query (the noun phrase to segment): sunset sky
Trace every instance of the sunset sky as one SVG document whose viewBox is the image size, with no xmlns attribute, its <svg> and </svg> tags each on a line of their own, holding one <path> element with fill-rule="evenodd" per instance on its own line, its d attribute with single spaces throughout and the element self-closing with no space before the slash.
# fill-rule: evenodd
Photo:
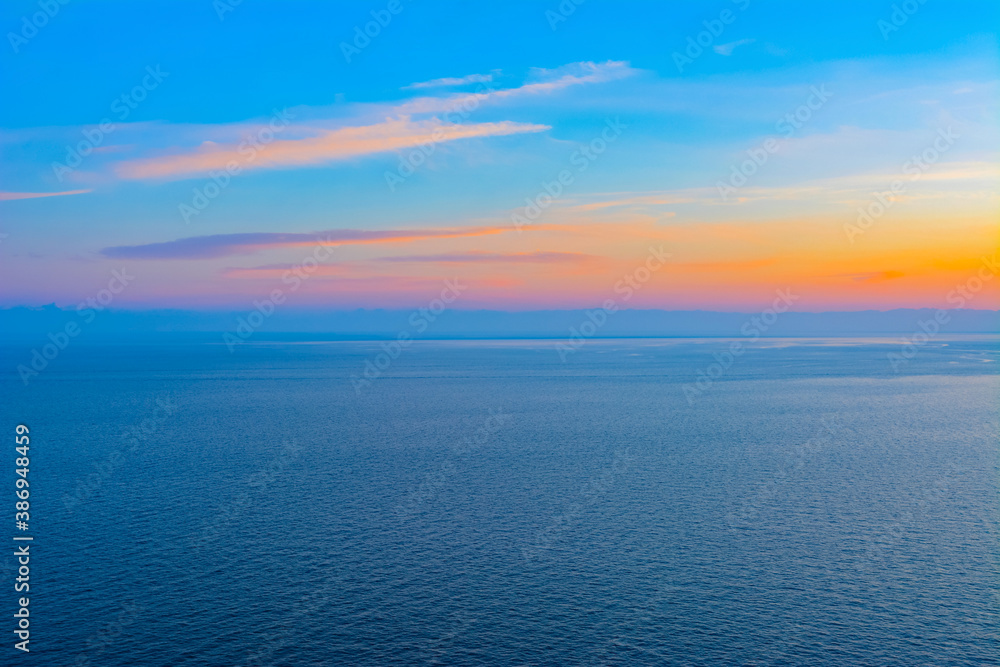
<svg viewBox="0 0 1000 667">
<path fill-rule="evenodd" d="M 556 0 L 485 8 L 471 2 L 170 2 L 119 4 L 79 1 L 63 5 L 35 31 L 25 28 L 38 3 L 8 2 L 0 14 L 4 103 L 0 109 L 0 306 L 75 305 L 107 285 L 115 269 L 136 276 L 115 300 L 118 308 L 239 308 L 281 286 L 289 271 L 310 268 L 293 300 L 301 308 L 410 308 L 426 303 L 451 278 L 469 286 L 455 307 L 512 310 L 592 307 L 613 296 L 615 283 L 645 263 L 652 247 L 671 256 L 631 300 L 630 307 L 744 311 L 771 303 L 777 289 L 794 289 L 802 311 L 951 307 L 946 296 L 973 276 L 989 274 L 1000 243 L 998 3 L 912 2 L 913 14 L 895 15 L 892 2 L 802 3 L 744 0 L 709 3 L 584 3 L 565 16 Z M 987 281 L 967 308 L 1000 308 L 999 281 Z M 328 258 L 313 265 L 317 243 L 333 246 Z"/>
</svg>

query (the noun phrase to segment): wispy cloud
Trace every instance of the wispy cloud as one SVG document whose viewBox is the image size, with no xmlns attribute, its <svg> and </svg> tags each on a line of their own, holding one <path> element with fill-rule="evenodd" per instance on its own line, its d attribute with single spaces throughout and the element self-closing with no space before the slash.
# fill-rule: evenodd
<svg viewBox="0 0 1000 667">
<path fill-rule="evenodd" d="M 493 80 L 493 74 L 471 74 L 463 77 L 448 77 L 435 79 L 428 81 L 414 83 L 403 87 L 402 90 L 450 87 L 460 86 L 475 83 L 486 83 Z"/>
<path fill-rule="evenodd" d="M 732 55 L 733 51 L 739 46 L 753 43 L 756 39 L 743 39 L 732 42 L 714 46 L 713 49 L 718 55 L 728 56 Z"/>
<path fill-rule="evenodd" d="M 273 233 L 269 232 L 224 234 L 181 238 L 173 241 L 127 246 L 116 246 L 103 249 L 101 253 L 104 257 L 120 259 L 207 259 L 235 255 L 248 254 L 268 249 L 323 245 L 332 246 L 363 244 L 398 243 L 432 239 L 471 237 L 510 232 L 510 227 L 479 227 L 462 229 L 410 230 L 381 230 L 375 231 L 342 229 L 308 233 Z"/>
<path fill-rule="evenodd" d="M 785 160 L 798 159 L 785 182 L 777 185 L 744 186 L 729 202 L 722 202 L 716 187 L 702 187 L 630 193 L 626 192 L 597 194 L 559 202 L 559 206 L 569 213 L 586 213 L 610 209 L 607 215 L 617 215 L 622 208 L 645 208 L 695 206 L 694 210 L 704 211 L 715 208 L 740 208 L 750 203 L 771 204 L 778 202 L 796 202 L 809 205 L 809 210 L 815 212 L 817 204 L 854 207 L 871 201 L 873 191 L 884 192 L 894 180 L 901 179 L 907 187 L 902 195 L 889 195 L 898 200 L 929 199 L 943 199 L 959 195 L 963 205 L 996 202 L 998 194 L 996 185 L 1000 179 L 1000 166 L 990 160 L 941 161 L 915 179 L 912 173 L 902 173 L 899 167 L 864 170 L 829 177 L 809 178 L 799 176 L 796 169 L 812 155 L 821 154 L 829 155 L 838 138 L 842 144 L 852 140 L 852 147 L 867 141 L 871 145 L 879 140 L 879 133 L 865 133 L 856 138 L 839 130 L 832 134 L 816 135 L 794 142 L 789 140 L 782 149 Z"/>
<path fill-rule="evenodd" d="M 5 201 L 60 196 L 72 195 L 88 193 L 92 191 L 91 189 L 80 189 L 76 190 L 44 193 L 32 192 L 0 192 L 0 201 Z"/>
<path fill-rule="evenodd" d="M 120 178 L 131 180 L 161 179 L 175 180 L 204 175 L 211 170 L 225 169 L 227 163 L 236 162 L 245 170 L 315 166 L 433 143 L 538 132 L 550 129 L 549 125 L 509 121 L 478 123 L 445 122 L 436 116 L 462 109 L 475 109 L 490 103 L 552 93 L 574 86 L 610 81 L 632 75 L 636 72 L 626 62 L 608 61 L 603 63 L 581 62 L 550 70 L 532 69 L 530 82 L 517 87 L 481 92 L 418 97 L 397 103 L 360 106 L 369 117 L 373 115 L 379 118 L 378 122 L 359 122 L 355 125 L 330 127 L 330 119 L 317 118 L 285 129 L 288 138 L 273 141 L 257 152 L 251 161 L 234 135 L 238 132 L 246 133 L 258 126 L 254 122 L 215 127 L 209 134 L 214 139 L 225 136 L 222 140 L 204 140 L 200 145 L 167 154 L 122 161 L 116 165 L 115 171 Z M 443 81 L 462 82 L 489 75 L 471 75 L 467 77 L 413 84 L 407 88 L 424 88 Z"/>
<path fill-rule="evenodd" d="M 568 264 L 598 262 L 606 259 L 597 256 L 583 253 L 552 251 L 542 251 L 519 253 L 506 253 L 474 251 L 450 253 L 380 257 L 331 263 L 314 269 L 316 275 L 328 277 L 356 277 L 374 272 L 384 271 L 392 264 L 550 264 Z M 228 278 L 258 278 L 278 275 L 297 266 L 293 263 L 272 263 L 250 267 L 228 267 L 222 271 L 222 275 Z"/>
<path fill-rule="evenodd" d="M 608 199 L 601 197 L 597 200 L 584 203 L 574 204 L 568 207 L 567 211 L 578 212 L 589 212 L 603 209 L 625 207 L 644 208 L 668 206 L 678 204 L 692 203 L 698 200 L 690 197 L 677 197 L 658 195 L 647 196 L 630 194 L 627 196 Z M 675 213 L 667 212 L 661 215 L 672 217 Z"/>
<path fill-rule="evenodd" d="M 372 125 L 321 131 L 315 136 L 305 138 L 274 141 L 260 151 L 252 162 L 247 160 L 237 145 L 205 144 L 191 152 L 123 162 L 116 168 L 119 176 L 126 179 L 178 179 L 204 173 L 213 169 L 224 169 L 227 163 L 236 162 L 244 169 L 278 168 L 321 164 L 416 146 L 432 142 L 437 143 L 461 139 L 546 131 L 550 126 L 506 121 L 474 124 L 448 124 L 436 119 L 415 122 L 405 117 Z"/>
<path fill-rule="evenodd" d="M 586 62 L 573 63 L 556 69 L 533 68 L 530 82 L 517 87 L 476 93 L 458 93 L 444 97 L 422 97 L 405 102 L 395 107 L 395 112 L 404 114 L 441 113 L 463 108 L 477 108 L 481 105 L 531 96 L 554 93 L 575 86 L 608 82 L 634 75 L 637 71 L 624 61 L 607 61 L 602 63 Z"/>
<path fill-rule="evenodd" d="M 221 271 L 221 276 L 228 279 L 256 280 L 263 279 L 272 279 L 280 277 L 289 271 L 300 267 L 292 262 L 282 264 L 271 264 L 253 267 L 228 267 Z M 336 277 L 351 277 L 354 267 L 342 263 L 317 265 L 310 274 L 315 277 L 327 278 Z"/>
<path fill-rule="evenodd" d="M 881 282 L 901 278 L 905 276 L 903 272 L 891 270 L 880 271 L 850 274 L 843 274 L 842 277 L 846 277 L 856 282 Z"/>
<path fill-rule="evenodd" d="M 538 252 L 516 253 L 502 253 L 471 251 L 467 252 L 430 255 L 419 255 L 384 257 L 373 260 L 378 262 L 429 263 L 569 263 L 588 261 L 595 259 L 593 255 L 569 252 Z"/>
</svg>

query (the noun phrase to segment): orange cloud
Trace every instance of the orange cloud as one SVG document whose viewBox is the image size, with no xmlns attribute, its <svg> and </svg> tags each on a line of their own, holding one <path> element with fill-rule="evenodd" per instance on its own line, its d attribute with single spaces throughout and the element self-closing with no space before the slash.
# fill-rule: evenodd
<svg viewBox="0 0 1000 667">
<path fill-rule="evenodd" d="M 857 282 L 880 282 L 905 277 L 904 272 L 889 270 L 887 271 L 879 271 L 856 274 L 847 274 L 846 276 Z"/>
</svg>

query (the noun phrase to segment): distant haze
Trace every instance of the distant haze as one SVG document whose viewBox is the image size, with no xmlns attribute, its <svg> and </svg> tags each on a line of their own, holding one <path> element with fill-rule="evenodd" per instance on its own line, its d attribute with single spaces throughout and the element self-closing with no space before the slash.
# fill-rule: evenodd
<svg viewBox="0 0 1000 667">
<path fill-rule="evenodd" d="M 187 333 L 235 333 L 242 320 L 250 327 L 250 340 L 270 334 L 296 333 L 335 338 L 394 338 L 402 332 L 416 339 L 449 338 L 567 338 L 574 330 L 588 337 L 763 336 L 833 336 L 911 334 L 921 331 L 921 323 L 933 330 L 934 309 L 900 309 L 885 311 L 827 312 L 820 313 L 788 312 L 780 314 L 697 311 L 624 310 L 602 316 L 600 309 L 580 310 L 545 310 L 520 312 L 447 310 L 436 316 L 425 310 L 375 310 L 329 311 L 278 309 L 268 317 L 252 316 L 253 311 L 150 310 L 142 311 L 108 310 L 85 317 L 75 310 L 49 306 L 37 309 L 15 308 L 0 310 L 0 340 L 24 342 L 45 338 L 48 332 L 62 331 L 69 322 L 80 326 L 79 339 L 95 341 L 107 338 L 130 338 L 154 334 Z M 1000 312 L 988 310 L 944 310 L 939 334 L 1000 333 Z"/>
</svg>

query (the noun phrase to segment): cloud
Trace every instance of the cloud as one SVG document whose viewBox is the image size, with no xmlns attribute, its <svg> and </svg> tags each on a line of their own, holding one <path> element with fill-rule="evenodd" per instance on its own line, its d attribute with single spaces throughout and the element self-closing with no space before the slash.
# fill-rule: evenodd
<svg viewBox="0 0 1000 667">
<path fill-rule="evenodd" d="M 114 167 L 118 177 L 129 180 L 161 179 L 176 180 L 203 175 L 212 170 L 221 170 L 233 162 L 245 170 L 315 166 L 380 153 L 455 140 L 540 132 L 550 129 L 548 125 L 509 121 L 461 124 L 449 115 L 453 112 L 468 118 L 468 112 L 488 103 L 556 92 L 573 86 L 605 82 L 629 76 L 636 72 L 626 62 L 608 61 L 603 63 L 581 62 L 550 70 L 532 69 L 531 82 L 513 88 L 481 92 L 419 97 L 398 103 L 364 105 L 366 121 L 356 121 L 358 125 L 330 127 L 331 118 L 319 118 L 298 122 L 283 129 L 284 137 L 251 149 L 247 140 L 239 138 L 267 129 L 268 125 L 255 122 L 224 125 L 201 129 L 215 140 L 203 140 L 198 146 L 179 149 L 175 153 L 122 161 Z M 460 79 L 442 79 L 437 81 L 462 81 L 486 75 L 471 75 Z M 297 114 L 309 115 L 309 108 L 296 108 Z M 444 114 L 445 121 L 435 116 Z"/>
<path fill-rule="evenodd" d="M 691 203 L 698 200 L 691 197 L 680 197 L 660 195 L 635 195 L 629 194 L 627 196 L 611 199 L 602 198 L 591 202 L 576 204 L 568 207 L 567 211 L 578 212 L 588 212 L 611 208 L 625 207 L 646 208 Z M 662 214 L 671 217 L 675 216 L 673 211 Z"/>
<path fill-rule="evenodd" d="M 290 271 L 300 268 L 300 264 L 289 263 L 285 264 L 274 264 L 252 267 L 230 267 L 225 269 L 220 273 L 224 278 L 252 280 L 280 278 Z M 334 264 L 320 264 L 314 267 L 310 273 L 311 277 L 330 278 L 346 278 L 351 277 L 352 268 L 339 263 Z"/>
<path fill-rule="evenodd" d="M 785 141 L 781 148 L 782 159 L 789 165 L 780 172 L 786 175 L 778 185 L 745 185 L 723 202 L 717 187 L 700 187 L 631 193 L 609 193 L 591 196 L 592 202 L 583 197 L 565 202 L 569 212 L 595 212 L 610 208 L 608 215 L 620 214 L 616 208 L 669 206 L 679 208 L 691 205 L 704 212 L 714 207 L 743 208 L 748 204 L 772 205 L 783 202 L 809 205 L 803 211 L 817 212 L 817 205 L 854 207 L 870 203 L 876 192 L 885 192 L 896 179 L 903 182 L 906 191 L 899 195 L 892 195 L 896 201 L 923 199 L 955 199 L 957 205 L 990 204 L 997 200 L 1000 168 L 995 161 L 983 160 L 939 161 L 916 178 L 912 171 L 903 173 L 899 164 L 891 165 L 863 165 L 861 170 L 830 176 L 811 177 L 807 171 L 809 160 L 815 162 L 815 155 L 823 155 L 837 166 L 847 161 L 833 151 L 841 147 L 843 154 L 860 152 L 866 146 L 875 146 L 880 153 L 890 152 L 897 144 L 886 142 L 881 131 L 846 131 L 842 128 L 838 132 Z M 898 153 L 905 157 L 913 152 L 910 147 Z"/>
<path fill-rule="evenodd" d="M 716 273 L 719 272 L 740 272 L 751 271 L 772 266 L 779 261 L 775 258 L 758 258 L 760 259 L 738 260 L 731 260 L 704 262 L 688 262 L 671 264 L 670 269 L 672 270 L 706 272 Z"/>
<path fill-rule="evenodd" d="M 472 83 L 486 83 L 492 81 L 494 75 L 490 74 L 472 74 L 462 77 L 448 77 L 435 79 L 428 81 L 414 83 L 403 87 L 402 90 L 460 86 Z"/>
<path fill-rule="evenodd" d="M 740 40 L 714 46 L 713 49 L 718 55 L 728 56 L 732 55 L 734 49 L 739 46 L 753 43 L 756 39 L 742 39 Z"/>
<path fill-rule="evenodd" d="M 430 255 L 420 255 L 385 257 L 372 260 L 383 262 L 478 263 L 569 263 L 593 260 L 594 256 L 581 253 L 565 252 L 547 252 L 503 253 L 469 251 L 471 252 Z"/>
<path fill-rule="evenodd" d="M 127 179 L 180 179 L 215 169 L 225 169 L 228 163 L 236 162 L 243 170 L 315 165 L 431 143 L 437 143 L 475 137 L 500 136 L 521 133 L 530 133 L 548 130 L 550 126 L 507 121 L 464 125 L 444 123 L 437 119 L 415 122 L 405 117 L 372 125 L 322 130 L 315 136 L 297 139 L 276 140 L 259 148 L 251 162 L 245 155 L 246 149 L 234 144 L 223 145 L 207 142 L 192 152 L 128 161 L 118 164 L 117 171 L 120 177 Z"/>
<path fill-rule="evenodd" d="M 551 89 L 558 89 L 573 85 L 588 83 L 600 83 L 627 77 L 635 74 L 637 70 L 633 69 L 627 61 L 615 61 L 610 60 L 602 62 L 584 61 L 571 63 L 555 68 L 531 68 L 529 79 L 532 83 L 525 84 L 524 88 L 535 90 L 547 86 Z"/>
<path fill-rule="evenodd" d="M 546 69 L 536 68 L 532 70 L 532 82 L 513 88 L 473 93 L 459 93 L 445 97 L 423 97 L 405 102 L 395 107 L 395 112 L 403 114 L 439 113 L 456 112 L 462 109 L 474 109 L 484 104 L 536 95 L 549 94 L 579 85 L 603 83 L 631 76 L 637 72 L 624 61 L 607 61 L 602 63 L 586 62 L 573 63 L 556 69 Z"/>
<path fill-rule="evenodd" d="M 225 234 L 182 238 L 174 241 L 128 246 L 116 246 L 103 249 L 100 253 L 105 257 L 119 259 L 209 259 L 233 255 L 248 254 L 267 249 L 323 245 L 330 246 L 361 244 L 400 243 L 430 239 L 471 237 L 502 233 L 513 229 L 509 227 L 482 227 L 478 228 L 425 230 L 383 230 L 375 231 L 343 229 L 309 233 L 273 233 L 269 232 Z"/>
<path fill-rule="evenodd" d="M 39 198 L 57 196 L 74 195 L 92 192 L 91 188 L 76 190 L 44 193 L 12 192 L 0 192 L 0 201 L 5 201 L 27 199 Z"/>
<path fill-rule="evenodd" d="M 901 278 L 905 276 L 903 272 L 891 270 L 881 271 L 850 274 L 842 274 L 842 277 L 846 277 L 856 282 L 881 282 Z"/>
</svg>

